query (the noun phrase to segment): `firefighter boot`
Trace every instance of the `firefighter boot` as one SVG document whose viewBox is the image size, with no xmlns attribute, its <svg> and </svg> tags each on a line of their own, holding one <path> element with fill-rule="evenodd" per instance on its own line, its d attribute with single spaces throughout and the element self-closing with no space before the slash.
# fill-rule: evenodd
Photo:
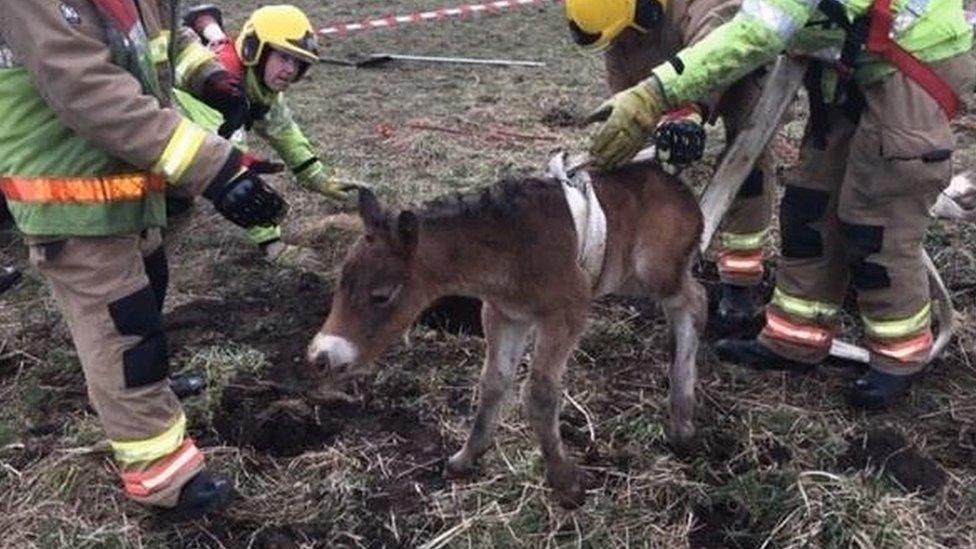
<svg viewBox="0 0 976 549">
<path fill-rule="evenodd" d="M 917 376 L 913 375 L 894 375 L 871 369 L 867 374 L 854 381 L 850 387 L 847 395 L 847 399 L 850 405 L 857 408 L 872 410 L 883 409 L 896 403 L 906 394 Z"/>
<path fill-rule="evenodd" d="M 716 341 L 714 348 L 720 360 L 743 365 L 757 370 L 768 371 L 777 370 L 798 373 L 807 373 L 815 366 L 782 357 L 763 345 L 756 339 L 739 339 L 729 338 Z"/>
<path fill-rule="evenodd" d="M 169 383 L 171 389 L 178 399 L 182 400 L 186 398 L 200 394 L 206 386 L 206 382 L 203 376 L 187 373 L 189 374 L 180 374 L 169 376 Z"/>
<path fill-rule="evenodd" d="M 0 267 L 0 294 L 13 287 L 21 280 L 22 276 L 20 271 L 13 267 Z"/>
<path fill-rule="evenodd" d="M 227 506 L 236 495 L 232 481 L 224 475 L 209 472 L 204 470 L 194 477 L 181 489 L 177 505 L 173 508 L 161 511 L 160 516 L 163 520 L 170 522 L 181 522 L 195 519 L 219 510 Z"/>
<path fill-rule="evenodd" d="M 755 338 L 763 327 L 761 312 L 761 308 L 757 306 L 755 297 L 756 287 L 735 285 L 724 282 L 720 284 L 721 296 L 719 301 L 717 313 L 713 322 L 713 327 L 718 337 L 728 338 L 732 337 L 747 338 Z"/>
</svg>

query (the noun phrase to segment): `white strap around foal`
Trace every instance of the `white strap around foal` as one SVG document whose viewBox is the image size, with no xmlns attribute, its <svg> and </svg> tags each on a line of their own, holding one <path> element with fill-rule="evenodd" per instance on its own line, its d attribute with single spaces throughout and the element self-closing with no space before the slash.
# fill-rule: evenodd
<svg viewBox="0 0 976 549">
<path fill-rule="evenodd" d="M 602 271 L 606 247 L 607 228 L 605 213 L 597 197 L 588 173 L 581 169 L 569 174 L 566 168 L 566 152 L 560 152 L 550 160 L 548 168 L 549 175 L 560 181 L 570 211 L 572 216 L 577 237 L 577 261 L 590 277 L 591 287 L 596 285 Z"/>
</svg>

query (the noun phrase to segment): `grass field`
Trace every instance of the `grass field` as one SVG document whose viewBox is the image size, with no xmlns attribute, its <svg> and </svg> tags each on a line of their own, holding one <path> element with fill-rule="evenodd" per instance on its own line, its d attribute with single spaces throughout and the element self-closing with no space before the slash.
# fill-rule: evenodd
<svg viewBox="0 0 976 549">
<path fill-rule="evenodd" d="M 540 457 L 529 427 L 512 404 L 478 477 L 459 483 L 442 478 L 443 458 L 460 447 L 472 414 L 483 346 L 480 338 L 417 327 L 381 360 L 375 376 L 352 386 L 348 403 L 302 391 L 302 351 L 327 314 L 336 267 L 353 233 L 324 223 L 331 208 L 284 178 L 273 180 L 293 204 L 285 238 L 316 248 L 331 268 L 319 274 L 267 267 L 243 234 L 202 204 L 184 232 L 170 242 L 171 284 L 166 319 L 173 369 L 205 372 L 211 381 L 206 393 L 187 402 L 192 435 L 209 450 L 210 467 L 235 476 L 242 497 L 229 510 L 208 520 L 177 526 L 165 525 L 123 496 L 95 415 L 87 404 L 81 369 L 55 305 L 37 272 L 0 301 L 0 547 L 624 547 L 976 547 L 976 369 L 972 356 L 976 334 L 976 231 L 965 226 L 936 225 L 926 243 L 952 290 L 964 326 L 947 353 L 905 403 L 885 414 L 865 414 L 847 409 L 841 392 L 858 371 L 830 364 L 807 376 L 751 374 L 718 362 L 706 346 L 700 354 L 699 452 L 686 458 L 673 456 L 665 442 L 667 340 L 660 311 L 646 302 L 615 299 L 600 301 L 569 371 L 561 434 L 587 474 L 588 503 L 573 513 L 555 508 L 543 484 Z M 558 5 L 546 4 L 509 13 L 334 38 L 324 48 L 331 57 L 383 52 L 538 60 L 548 65 L 543 69 L 394 64 L 370 70 L 322 65 L 289 96 L 296 115 L 321 150 L 353 179 L 373 183 L 383 199 L 400 206 L 446 192 L 484 187 L 507 175 L 539 174 L 555 149 L 580 150 L 587 134 L 576 123 L 604 94 L 600 60 L 572 47 Z M 318 24 L 439 7 L 444 0 L 300 2 Z M 959 167 L 973 165 L 976 121 L 967 117 L 959 123 Z M 27 263 L 17 236 L 0 235 L 0 263 Z M 258 3 L 235 0 L 221 4 L 236 26 Z M 778 145 L 790 162 L 802 121 L 789 124 Z M 709 174 L 708 162 L 683 174 L 690 184 L 699 187 Z M 720 130 L 710 131 L 709 158 L 721 147 Z"/>
</svg>

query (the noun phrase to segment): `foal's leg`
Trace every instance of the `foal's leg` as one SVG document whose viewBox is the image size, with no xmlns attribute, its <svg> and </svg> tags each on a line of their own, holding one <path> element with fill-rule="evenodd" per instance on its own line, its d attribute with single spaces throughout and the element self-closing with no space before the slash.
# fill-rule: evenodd
<svg viewBox="0 0 976 549">
<path fill-rule="evenodd" d="M 686 451 L 693 441 L 695 430 L 694 421 L 696 370 L 696 357 L 700 336 L 705 324 L 707 312 L 707 303 L 704 289 L 693 277 L 689 268 L 685 272 L 678 292 L 661 300 L 671 329 L 675 343 L 673 360 L 669 372 L 669 399 L 671 411 L 670 417 L 669 436 L 673 447 L 680 453 Z"/>
<path fill-rule="evenodd" d="M 480 392 L 478 410 L 468 438 L 463 447 L 448 460 L 445 471 L 448 476 L 462 476 L 472 472 L 476 460 L 488 450 L 492 443 L 492 439 L 497 426 L 499 410 L 511 388 L 517 366 L 524 351 L 531 328 L 530 322 L 511 320 L 489 303 L 485 303 L 482 313 L 483 325 L 487 348 L 480 383 Z"/>
<path fill-rule="evenodd" d="M 574 349 L 585 322 L 585 308 L 578 311 L 566 311 L 544 318 L 537 326 L 536 342 L 529 377 L 523 390 L 524 405 L 530 423 L 540 443 L 548 483 L 553 490 L 558 503 L 566 509 L 576 508 L 583 503 L 584 496 L 576 466 L 567 456 L 559 434 L 558 416 L 560 408 L 563 376 L 570 353 Z"/>
</svg>

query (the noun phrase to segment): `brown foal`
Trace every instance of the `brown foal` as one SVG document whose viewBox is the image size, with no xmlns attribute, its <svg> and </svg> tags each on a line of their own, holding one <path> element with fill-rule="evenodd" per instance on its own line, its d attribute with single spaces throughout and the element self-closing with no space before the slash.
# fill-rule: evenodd
<svg viewBox="0 0 976 549">
<path fill-rule="evenodd" d="M 346 256 L 330 314 L 308 349 L 308 361 L 322 369 L 336 372 L 373 360 L 405 331 L 424 308 L 442 295 L 465 295 L 483 299 L 483 322 L 487 349 L 481 378 L 478 410 L 469 435 L 462 448 L 447 461 L 446 472 L 453 477 L 472 473 L 476 460 L 490 448 L 500 408 L 510 389 L 531 333 L 536 334 L 530 372 L 523 390 L 524 411 L 540 443 L 548 483 L 559 503 L 568 509 L 582 504 L 583 493 L 578 472 L 561 442 L 558 423 L 564 370 L 582 330 L 592 300 L 610 293 L 649 297 L 663 304 L 676 344 L 670 371 L 670 434 L 673 444 L 686 445 L 693 437 L 695 358 L 706 315 L 705 293 L 690 272 L 702 225 L 700 210 L 693 196 L 680 182 L 655 166 L 630 166 L 610 173 L 592 172 L 592 179 L 607 220 L 606 250 L 601 275 L 594 280 L 577 264 L 577 234 L 560 183 L 550 179 L 506 180 L 478 194 L 436 200 L 418 211 L 386 212 L 369 190 L 360 191 L 359 208 L 365 231 Z"/>
</svg>

